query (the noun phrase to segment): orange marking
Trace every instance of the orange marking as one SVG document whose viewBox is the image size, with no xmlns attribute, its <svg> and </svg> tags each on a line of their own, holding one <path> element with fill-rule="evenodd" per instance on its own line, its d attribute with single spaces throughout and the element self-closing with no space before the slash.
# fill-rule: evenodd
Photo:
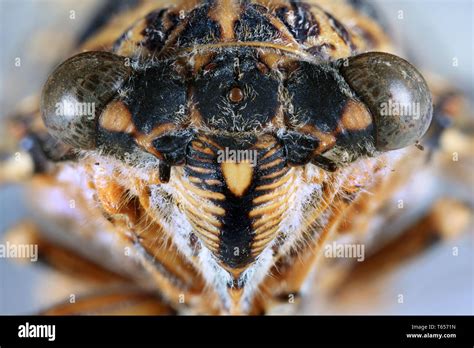
<svg viewBox="0 0 474 348">
<path fill-rule="evenodd" d="M 261 177 L 261 179 L 272 179 L 280 175 L 284 174 L 287 170 L 287 168 L 284 168 L 280 170 L 279 171 L 268 174 Z"/>
<path fill-rule="evenodd" d="M 176 129 L 176 125 L 171 123 L 167 123 L 158 126 L 153 129 L 149 134 L 144 134 L 136 132 L 133 134 L 135 138 L 136 143 L 140 146 L 145 149 L 150 153 L 158 157 L 158 158 L 162 158 L 161 154 L 153 147 L 152 142 L 159 136 L 163 134 L 168 131 Z"/>
<path fill-rule="evenodd" d="M 125 188 L 114 181 L 112 181 L 105 186 L 106 187 L 100 186 L 97 187 L 97 194 L 103 208 L 108 214 L 113 215 L 122 214 L 126 215 L 129 219 L 135 223 L 138 217 L 137 212 L 132 200 L 128 196 L 127 191 Z"/>
<path fill-rule="evenodd" d="M 323 152 L 332 147 L 333 147 L 336 142 L 336 137 L 332 134 L 326 133 L 321 131 L 315 127 L 311 126 L 305 126 L 300 129 L 300 130 L 311 135 L 312 135 L 317 138 L 320 142 L 319 146 L 318 147 L 315 151 L 316 155 Z"/>
<path fill-rule="evenodd" d="M 258 149 L 266 149 L 270 148 L 275 144 L 277 143 L 275 137 L 269 134 L 265 134 L 261 136 L 260 136 L 258 141 L 255 145 L 255 148 Z"/>
<path fill-rule="evenodd" d="M 240 14 L 240 7 L 238 1 L 232 0 L 219 0 L 210 12 L 208 16 L 220 24 L 222 30 L 221 33 L 221 40 L 225 41 L 229 41 L 235 39 L 234 26 L 235 21 L 239 19 L 238 18 Z"/>
<path fill-rule="evenodd" d="M 194 149 L 201 152 L 206 154 L 213 155 L 215 154 L 213 150 L 210 148 L 205 146 L 200 142 L 193 142 L 192 145 L 193 149 Z"/>
<path fill-rule="evenodd" d="M 224 200 L 225 198 L 226 197 L 222 194 L 217 192 L 208 191 L 204 190 L 198 188 L 192 184 L 187 180 L 182 180 L 181 182 L 184 188 L 200 197 L 209 199 L 220 200 Z"/>
<path fill-rule="evenodd" d="M 231 302 L 231 306 L 228 312 L 232 315 L 237 315 L 242 314 L 242 310 L 240 304 L 243 294 L 243 288 L 228 288 L 229 298 L 230 296 Z"/>
<path fill-rule="evenodd" d="M 281 216 L 283 215 L 284 211 L 283 209 L 275 209 L 273 213 L 267 214 L 256 220 L 254 222 L 252 225 L 256 233 L 262 233 L 262 227 L 265 231 L 269 226 L 271 222 L 277 220 L 281 220 Z M 256 240 L 260 237 L 256 236 L 255 238 Z"/>
<path fill-rule="evenodd" d="M 279 65 L 281 61 L 285 60 L 286 57 L 277 52 L 273 52 L 269 51 L 259 50 L 259 55 L 260 59 L 264 62 L 263 66 L 265 67 L 269 67 L 273 69 L 276 69 Z"/>
<path fill-rule="evenodd" d="M 189 54 L 189 52 L 196 51 L 217 50 L 221 48 L 225 48 L 227 47 L 231 48 L 236 47 L 255 47 L 263 49 L 273 49 L 290 53 L 301 57 L 306 60 L 310 61 L 314 61 L 317 59 L 309 53 L 303 51 L 298 48 L 293 48 L 290 46 L 286 46 L 269 42 L 249 41 L 244 42 L 224 42 L 212 44 L 197 45 L 190 48 L 185 48 L 181 50 L 177 51 L 177 55 L 181 54 Z"/>
<path fill-rule="evenodd" d="M 366 128 L 372 124 L 372 117 L 370 113 L 365 106 L 361 103 L 353 100 L 349 100 L 346 104 L 344 108 L 338 131 L 345 130 L 362 130 Z"/>
<path fill-rule="evenodd" d="M 261 161 L 265 160 L 266 158 L 270 157 L 281 148 L 274 147 L 263 156 L 261 157 Z"/>
<path fill-rule="evenodd" d="M 215 236 L 218 236 L 220 232 L 220 228 L 222 224 L 214 215 L 210 214 L 202 214 L 202 213 L 201 209 L 198 209 L 200 205 L 194 206 L 189 205 L 188 207 L 187 205 L 187 211 L 194 216 L 195 220 L 203 227 L 205 227 L 207 231 L 211 233 Z M 205 224 L 203 223 L 207 222 L 210 224 Z M 197 220 L 195 219 L 199 219 L 199 221 Z M 215 240 L 218 241 L 218 239 Z"/>
<path fill-rule="evenodd" d="M 259 242 L 263 240 L 269 240 L 273 239 L 273 236 L 275 232 L 279 229 L 279 225 L 282 219 L 282 213 L 280 213 L 263 225 L 255 230 L 255 237 L 253 242 L 255 243 Z"/>
<path fill-rule="evenodd" d="M 240 197 L 252 183 L 253 173 L 253 167 L 247 162 L 236 163 L 232 162 L 225 162 L 221 164 L 221 166 L 223 175 L 226 182 L 227 186 L 231 192 Z"/>
<path fill-rule="evenodd" d="M 220 150 L 223 150 L 223 148 L 222 146 L 215 142 L 210 138 L 206 136 L 199 136 L 198 140 L 204 143 L 206 143 L 215 147 Z"/>
<path fill-rule="evenodd" d="M 203 52 L 192 56 L 193 62 L 193 69 L 194 73 L 198 73 L 204 66 L 206 68 L 210 63 L 215 53 L 211 52 Z"/>
<path fill-rule="evenodd" d="M 282 187 L 281 190 L 272 190 L 271 193 L 270 193 L 254 198 L 253 202 L 254 204 L 258 204 L 273 201 L 277 201 L 278 197 L 284 196 L 288 196 L 287 193 L 292 191 L 289 184 L 283 185 L 282 183 Z M 294 178 L 291 176 L 287 176 L 289 177 L 284 180 L 287 181 L 290 179 L 293 179 L 290 181 L 294 182 Z"/>
<path fill-rule="evenodd" d="M 190 170 L 191 169 L 196 172 L 203 174 L 208 174 L 213 173 L 213 170 L 208 168 L 197 167 L 195 166 L 189 165 L 187 166 Z"/>
<path fill-rule="evenodd" d="M 224 263 L 219 262 L 219 263 L 221 266 L 223 268 L 231 274 L 235 278 L 233 279 L 238 279 L 240 276 L 251 264 L 248 264 L 250 265 L 239 268 L 232 268 Z"/>
<path fill-rule="evenodd" d="M 272 25 L 277 29 L 280 37 L 279 36 L 279 41 L 283 41 L 284 45 L 290 47 L 297 49 L 299 49 L 300 45 L 299 44 L 284 23 L 283 23 L 278 19 L 274 16 L 271 16 L 265 15 L 271 24 Z"/>
<path fill-rule="evenodd" d="M 107 130 L 114 132 L 133 133 L 135 129 L 132 119 L 132 116 L 130 112 L 123 102 L 119 101 L 114 101 L 107 106 L 103 113 L 100 117 L 100 123 L 101 127 Z"/>
<path fill-rule="evenodd" d="M 277 166 L 279 164 L 283 161 L 281 158 L 276 158 L 276 159 L 268 163 L 264 164 L 260 166 L 260 169 L 263 170 L 273 167 Z"/>
<path fill-rule="evenodd" d="M 193 127 L 198 128 L 202 126 L 203 122 L 202 117 L 198 109 L 197 108 L 195 103 L 191 103 L 189 110 L 189 122 L 190 126 L 195 126 Z M 192 88 L 190 98 L 192 98 L 194 91 Z"/>
<path fill-rule="evenodd" d="M 286 175 L 277 180 L 268 184 L 261 185 L 255 188 L 256 191 L 269 190 L 274 190 L 280 187 L 289 181 L 292 177 L 291 175 Z"/>
</svg>

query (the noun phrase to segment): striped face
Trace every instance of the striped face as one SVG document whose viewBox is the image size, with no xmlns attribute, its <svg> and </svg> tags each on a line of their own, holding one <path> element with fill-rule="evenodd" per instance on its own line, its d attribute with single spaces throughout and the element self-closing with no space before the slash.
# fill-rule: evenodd
<svg viewBox="0 0 474 348">
<path fill-rule="evenodd" d="M 139 169 L 140 177 L 127 190 L 131 192 L 146 192 L 140 201 L 150 217 L 167 228 L 181 251 L 191 260 L 199 259 L 204 268 L 213 270 L 207 280 L 229 288 L 230 294 L 221 295 L 225 302 L 240 297 L 246 284 L 251 281 L 255 283 L 285 250 L 290 251 L 310 228 L 309 220 L 313 221 L 329 207 L 337 184 L 337 169 L 362 157 L 412 144 L 423 135 L 431 119 L 431 101 L 424 80 L 412 66 L 398 57 L 382 53 L 355 55 L 359 51 L 367 50 L 378 40 L 374 32 L 370 40 L 364 39 L 364 28 L 350 34 L 343 25 L 321 8 L 292 1 L 277 1 L 264 5 L 258 1 L 215 0 L 211 1 L 186 1 L 176 7 L 155 10 L 129 28 L 113 45 L 113 52 L 85 52 L 66 61 L 52 74 L 44 89 L 42 103 L 43 118 L 51 133 L 66 143 L 101 156 L 118 158 L 125 167 Z M 421 103 L 420 114 L 407 117 L 381 117 L 380 104 L 401 100 Z M 58 103 L 94 104 L 94 114 L 58 114 L 54 106 Z"/>
<path fill-rule="evenodd" d="M 197 235 L 203 243 L 217 258 L 223 267 L 237 275 L 249 265 L 277 235 L 280 223 L 292 200 L 292 185 L 295 179 L 293 171 L 287 166 L 284 147 L 273 137 L 267 136 L 260 139 L 247 139 L 241 142 L 229 137 L 223 138 L 208 136 L 199 136 L 191 142 L 186 164 L 174 184 L 179 198 L 183 203 L 183 207 Z"/>
<path fill-rule="evenodd" d="M 201 62 L 201 68 L 189 77 L 189 64 L 180 65 L 181 58 L 146 69 L 142 74 L 137 73 L 124 89 L 131 91 L 109 104 L 99 119 L 100 146 L 107 148 L 122 148 L 123 152 L 144 151 L 160 159 L 160 171 L 166 163 L 169 173 L 159 176 L 171 186 L 174 201 L 181 209 L 202 245 L 212 253 L 219 264 L 233 275 L 237 284 L 241 274 L 256 261 L 261 253 L 273 245 L 277 251 L 278 236 L 281 244 L 288 236 L 283 235 L 281 227 L 285 220 L 291 220 L 298 183 L 301 179 L 301 171 L 294 167 L 303 166 L 312 161 L 322 169 L 333 171 L 339 163 L 351 161 L 373 148 L 372 117 L 364 104 L 357 100 L 335 68 L 328 64 L 302 61 L 298 58 L 283 55 L 277 67 L 267 66 L 268 55 L 275 54 L 259 48 L 210 48 L 187 59 Z M 341 158 L 336 151 L 330 160 L 323 155 L 336 150 L 346 153 L 347 158 Z"/>
<path fill-rule="evenodd" d="M 152 207 L 148 211 L 155 221 L 170 221 L 169 232 L 189 248 L 188 255 L 214 271 L 205 274 L 218 290 L 226 308 L 239 307 L 250 300 L 250 292 L 256 280 L 281 254 L 282 250 L 289 250 L 309 231 L 304 216 L 316 216 L 326 210 L 321 206 L 332 199 L 323 195 L 324 182 L 331 177 L 329 173 L 371 151 L 374 147 L 372 117 L 366 106 L 355 97 L 335 67 L 323 62 L 310 62 L 282 53 L 280 65 L 272 66 L 266 64 L 272 51 L 250 47 L 205 49 L 188 60 L 201 62 L 201 68 L 192 75 L 188 70 L 197 67 L 181 63 L 181 58 L 148 68 L 142 73 L 138 72 L 122 87 L 127 92 L 107 105 L 98 122 L 99 146 L 104 149 L 114 149 L 115 153 L 148 154 L 159 161 L 157 166 L 147 166 L 147 175 L 151 178 L 159 177 L 160 193 L 154 193 L 154 179 L 150 180 L 150 196 L 143 199 Z M 307 171 L 312 171 L 312 178 L 304 177 Z"/>
</svg>

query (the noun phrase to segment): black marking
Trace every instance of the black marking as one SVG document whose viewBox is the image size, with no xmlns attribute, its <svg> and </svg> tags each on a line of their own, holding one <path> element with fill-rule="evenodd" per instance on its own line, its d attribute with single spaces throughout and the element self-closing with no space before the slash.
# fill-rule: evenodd
<svg viewBox="0 0 474 348">
<path fill-rule="evenodd" d="M 147 134 L 151 132 L 156 126 L 167 123 L 179 124 L 187 114 L 187 105 L 186 86 L 184 81 L 178 77 L 171 66 L 164 64 L 148 69 L 138 76 L 135 76 L 129 84 L 123 88 L 130 91 L 125 98 L 124 102 L 132 114 L 133 123 L 140 132 Z"/>
<path fill-rule="evenodd" d="M 194 82 L 194 100 L 197 104 L 197 108 L 205 122 L 210 126 L 221 130 L 236 131 L 247 131 L 264 127 L 274 116 L 279 105 L 278 95 L 279 81 L 270 74 L 263 74 L 258 68 L 259 61 L 254 50 L 242 49 L 224 51 L 214 59 L 215 68 L 205 73 L 201 73 Z M 228 99 L 229 90 L 236 87 L 240 88 L 245 96 L 245 101 L 238 103 L 231 103 Z M 239 61 L 240 71 L 239 80 L 234 74 L 234 65 L 237 59 Z"/>
<path fill-rule="evenodd" d="M 188 144 L 191 140 L 193 135 L 191 131 L 175 131 L 170 133 L 164 134 L 153 140 L 152 143 L 153 147 L 163 156 L 163 160 L 168 164 L 173 165 L 179 165 L 184 164 L 186 155 L 186 151 Z"/>
<path fill-rule="evenodd" d="M 159 172 L 159 176 L 160 182 L 164 183 L 168 183 L 170 179 L 171 166 L 166 163 L 162 162 L 161 161 L 158 168 Z"/>
<path fill-rule="evenodd" d="M 315 165 L 327 171 L 332 172 L 336 171 L 338 169 L 336 163 L 329 159 L 323 156 L 319 155 L 315 155 L 312 160 L 311 162 Z"/>
<path fill-rule="evenodd" d="M 220 248 L 219 252 L 221 260 L 232 268 L 236 268 L 244 266 L 252 261 L 251 252 L 251 244 L 253 240 L 253 232 L 252 223 L 249 216 L 252 206 L 253 195 L 255 184 L 252 180 L 251 188 L 249 187 L 246 194 L 241 197 L 237 197 L 229 190 L 225 187 L 223 193 L 225 196 L 225 200 L 221 206 L 225 209 L 226 213 L 222 220 L 223 224 L 220 236 Z"/>
<path fill-rule="evenodd" d="M 259 177 L 264 176 L 266 176 L 282 170 L 287 167 L 287 163 L 284 159 L 277 164 L 271 167 L 263 169 L 259 168 L 258 167 L 258 171 Z M 285 159 L 285 153 L 284 148 L 282 148 L 278 151 L 280 158 Z M 276 178 L 272 178 L 270 179 L 264 179 L 268 181 L 264 182 L 262 181 L 259 185 L 267 184 L 276 180 Z"/>
<path fill-rule="evenodd" d="M 270 190 L 262 190 L 256 191 L 256 188 L 264 184 L 261 177 L 278 171 L 286 166 L 285 160 L 282 160 L 280 164 L 263 170 L 258 169 L 263 164 L 259 161 L 254 172 L 252 181 L 250 185 L 243 196 L 238 197 L 226 188 L 222 193 L 225 195 L 225 201 L 217 202 L 225 209 L 226 213 L 222 221 L 224 226 L 221 228 L 220 243 L 220 259 L 233 269 L 250 264 L 254 259 L 251 255 L 251 246 L 255 236 L 253 230 L 252 224 L 254 219 L 249 217 L 251 210 L 260 204 L 254 204 L 253 201 L 256 197 L 264 195 L 270 192 Z M 259 151 L 258 158 L 265 156 L 273 147 Z M 274 156 L 283 157 L 285 152 L 281 148 Z M 265 180 L 266 185 L 269 181 L 274 182 L 278 178 L 273 178 L 270 180 Z"/>
<path fill-rule="evenodd" d="M 169 13 L 167 9 L 161 9 L 152 12 L 146 16 L 146 27 L 141 34 L 145 37 L 142 42 L 143 46 L 152 52 L 157 52 L 161 51 L 167 40 L 170 34 L 178 24 L 177 16 Z M 165 17 L 166 14 L 172 24 L 170 28 L 166 29 L 163 22 Z"/>
<path fill-rule="evenodd" d="M 290 78 L 287 82 L 288 91 L 292 99 L 293 108 L 292 117 L 290 117 L 295 125 L 313 125 L 323 132 L 332 133 L 337 127 L 348 98 L 341 85 L 341 79 L 338 77 L 337 72 L 328 66 L 322 66 L 300 61 L 300 68 Z"/>
<path fill-rule="evenodd" d="M 189 146 L 185 169 L 186 175 L 201 179 L 201 183 L 191 183 L 197 187 L 207 191 L 217 192 L 224 195 L 224 200 L 214 199 L 212 203 L 225 209 L 225 216 L 216 216 L 222 224 L 219 237 L 219 248 L 217 256 L 221 262 L 232 268 L 238 268 L 250 264 L 254 259 L 251 254 L 251 246 L 254 239 L 253 222 L 249 215 L 254 206 L 253 201 L 256 197 L 269 193 L 271 190 L 256 190 L 257 187 L 274 182 L 282 176 L 262 180 L 262 176 L 282 170 L 286 165 L 284 149 L 277 143 L 264 149 L 257 150 L 257 162 L 251 183 L 242 196 L 237 196 L 226 186 L 220 163 L 217 162 L 217 150 L 227 147 L 233 150 L 254 150 L 254 144 L 257 139 L 253 137 L 238 140 L 233 137 L 213 136 L 212 141 L 220 146 L 219 148 L 209 143 L 204 139 L 197 139 L 193 141 L 194 146 Z M 200 155 L 208 159 L 209 158 L 198 149 L 197 144 L 205 148 L 211 148 L 216 154 L 211 162 L 199 160 Z M 277 159 L 281 159 L 280 163 L 264 170 L 258 167 L 271 162 Z M 189 167 L 190 165 L 211 170 L 211 173 L 200 173 Z M 263 160 L 264 156 L 276 146 L 280 147 L 276 152 Z M 218 180 L 219 184 L 213 185 L 205 183 L 206 179 Z"/>
<path fill-rule="evenodd" d="M 255 4 L 249 4 L 244 6 L 244 8 L 240 17 L 234 24 L 234 32 L 238 41 L 251 41 L 272 42 L 280 35 L 278 29 L 274 27 L 266 16 L 268 11 L 265 7 Z"/>
<path fill-rule="evenodd" d="M 116 132 L 110 131 L 104 128 L 99 126 L 97 129 L 97 146 L 103 149 L 104 154 L 111 155 L 120 159 L 125 159 L 126 155 L 132 153 L 138 148 L 132 135 L 120 132 Z"/>
<path fill-rule="evenodd" d="M 375 128 L 372 122 L 371 124 L 366 127 L 366 128 L 358 130 L 350 130 L 342 129 L 342 131 L 336 134 L 336 144 L 341 147 L 350 152 L 359 155 L 368 155 L 373 153 L 373 145 L 375 142 Z"/>
<path fill-rule="evenodd" d="M 249 216 L 252 205 L 253 195 L 249 192 L 242 197 L 235 196 L 227 187 L 224 183 L 225 179 L 222 173 L 220 163 L 217 163 L 217 153 L 212 163 L 199 161 L 195 156 L 199 151 L 190 145 L 186 162 L 188 164 L 185 168 L 186 174 L 203 180 L 208 179 L 217 180 L 223 184 L 220 185 L 192 184 L 200 188 L 214 191 L 222 194 L 226 197 L 224 201 L 214 200 L 214 204 L 221 206 L 225 211 L 224 217 L 218 217 L 222 224 L 220 236 L 220 245 L 217 257 L 224 263 L 229 266 L 235 268 L 245 265 L 252 261 L 251 256 L 251 243 L 253 239 L 251 222 Z M 213 171 L 208 174 L 203 174 L 190 169 L 189 165 L 198 167 L 211 169 Z M 235 139 L 231 138 L 224 139 L 223 137 L 219 139 L 227 144 L 231 143 L 235 143 Z M 201 142 L 202 145 L 211 147 L 212 145 Z M 220 144 L 218 139 L 213 139 L 213 141 Z"/>
<path fill-rule="evenodd" d="M 258 159 L 258 165 L 261 166 L 272 162 L 280 158 L 285 153 L 281 153 L 282 149 L 282 146 L 278 143 L 274 143 L 273 145 L 265 150 L 265 152 L 260 153 Z M 263 158 L 266 154 L 273 150 L 275 150 L 275 148 L 278 148 L 273 154 L 265 158 Z"/>
<path fill-rule="evenodd" d="M 319 145 L 319 140 L 309 135 L 305 135 L 298 132 L 291 131 L 284 134 L 279 138 L 284 144 L 286 151 L 286 157 L 289 165 L 295 166 L 307 164 L 311 159 L 313 152 Z"/>
<path fill-rule="evenodd" d="M 276 9 L 275 14 L 286 26 L 299 43 L 303 43 L 308 40 L 309 37 L 316 37 L 320 34 L 319 24 L 311 12 L 309 5 L 301 2 L 294 1 L 290 1 L 291 9 L 287 7 L 283 7 Z"/>
<path fill-rule="evenodd" d="M 192 10 L 188 16 L 188 21 L 179 36 L 178 43 L 180 47 L 190 47 L 196 45 L 206 44 L 218 42 L 221 36 L 221 29 L 219 23 L 211 19 L 208 15 L 211 8 L 211 4 L 205 4 Z"/>
</svg>

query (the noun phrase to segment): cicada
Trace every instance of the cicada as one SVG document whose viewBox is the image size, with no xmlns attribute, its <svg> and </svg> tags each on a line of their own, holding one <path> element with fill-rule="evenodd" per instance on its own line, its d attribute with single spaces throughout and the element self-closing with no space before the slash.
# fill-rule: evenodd
<svg viewBox="0 0 474 348">
<path fill-rule="evenodd" d="M 463 99 L 452 89 L 431 83 L 414 65 L 403 59 L 377 21 L 349 3 L 338 1 L 232 0 L 186 0 L 178 2 L 146 1 L 117 16 L 101 28 L 50 74 L 34 110 L 11 119 L 11 131 L 23 144 L 20 161 L 32 163 L 33 170 L 27 183 L 30 200 L 35 207 L 31 221 L 16 228 L 10 238 L 38 245 L 41 260 L 71 275 L 84 284 L 95 284 L 89 290 L 44 310 L 45 314 L 127 313 L 132 314 L 250 314 L 283 313 L 288 306 L 297 314 L 302 300 L 317 296 L 325 298 L 364 276 L 426 248 L 432 240 L 464 230 L 470 209 L 460 201 L 444 198 L 432 202 L 410 225 L 402 222 L 414 183 L 423 182 L 422 172 L 449 167 L 451 172 L 466 173 L 466 161 L 453 161 L 453 152 L 464 158 L 470 138 L 465 134 L 449 130 L 448 125 L 463 119 Z M 456 216 L 456 224 L 447 223 L 447 216 Z"/>
</svg>

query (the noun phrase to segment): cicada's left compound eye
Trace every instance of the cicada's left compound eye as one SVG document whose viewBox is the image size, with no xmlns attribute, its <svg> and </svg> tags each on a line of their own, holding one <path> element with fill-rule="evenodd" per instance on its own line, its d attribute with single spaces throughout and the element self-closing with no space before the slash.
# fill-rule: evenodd
<svg viewBox="0 0 474 348">
<path fill-rule="evenodd" d="M 104 108 L 114 97 L 131 74 L 131 69 L 126 63 L 125 58 L 108 52 L 92 51 L 79 54 L 67 60 L 56 68 L 49 77 L 43 89 L 41 100 L 41 111 L 44 122 L 49 131 L 55 138 L 76 148 L 85 149 L 94 149 L 96 145 L 96 138 L 97 120 Z"/>
<path fill-rule="evenodd" d="M 375 52 L 370 52 L 351 57 L 340 66 L 341 73 L 346 81 L 355 93 L 366 105 L 372 114 L 375 125 L 375 145 L 377 150 L 384 151 L 399 149 L 413 144 L 423 136 L 431 123 L 432 115 L 432 101 L 429 89 L 423 77 L 417 69 L 402 58 L 387 53 Z"/>
</svg>

